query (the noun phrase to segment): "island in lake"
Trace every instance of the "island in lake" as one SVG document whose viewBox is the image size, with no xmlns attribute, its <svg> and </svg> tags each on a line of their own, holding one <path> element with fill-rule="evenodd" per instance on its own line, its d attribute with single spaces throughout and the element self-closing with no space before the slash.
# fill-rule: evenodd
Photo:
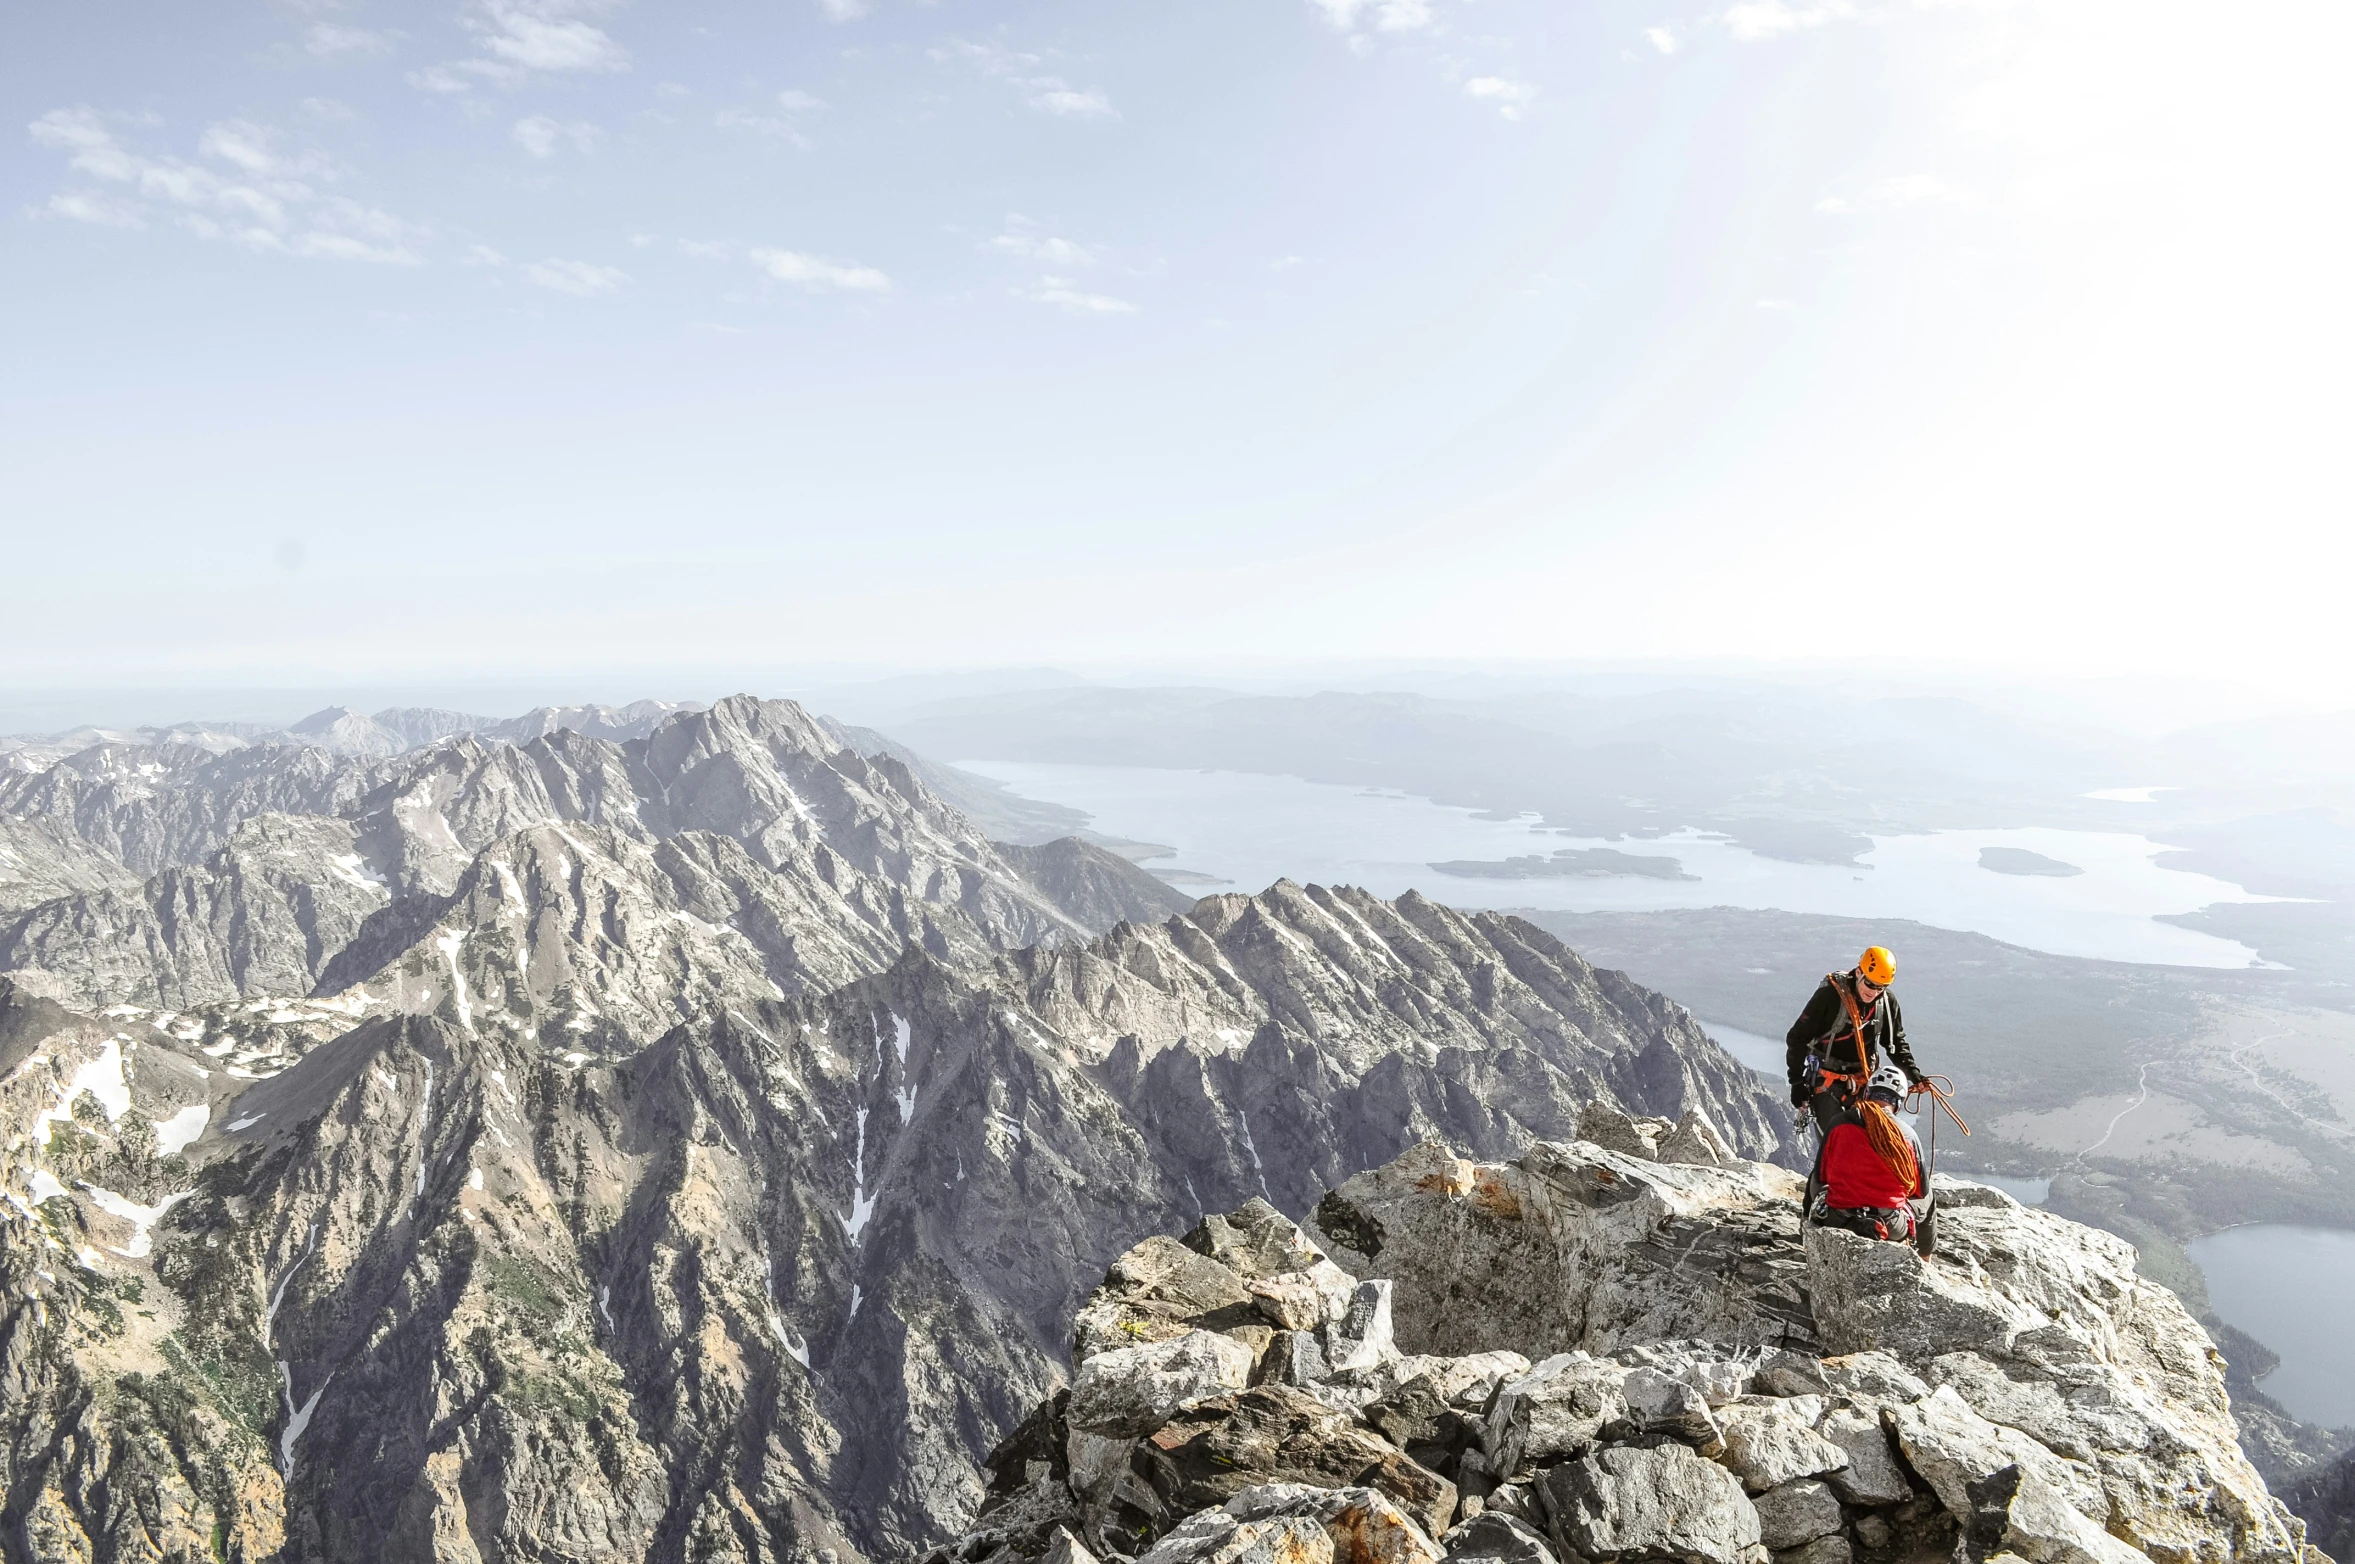
<svg viewBox="0 0 2355 1564">
<path fill-rule="evenodd" d="M 1680 860 L 1669 856 L 1630 854 L 1607 848 L 1565 849 L 1549 857 L 1534 855 L 1496 860 L 1458 860 L 1430 863 L 1427 867 L 1444 874 L 1465 878 L 1508 879 L 1633 876 L 1670 880 L 1696 881 L 1701 877 L 1683 872 Z"/>
</svg>

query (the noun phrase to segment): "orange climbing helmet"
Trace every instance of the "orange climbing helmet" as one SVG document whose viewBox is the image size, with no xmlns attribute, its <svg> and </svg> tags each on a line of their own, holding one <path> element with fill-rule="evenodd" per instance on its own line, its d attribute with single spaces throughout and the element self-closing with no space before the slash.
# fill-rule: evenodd
<svg viewBox="0 0 2355 1564">
<path fill-rule="evenodd" d="M 1895 957 L 1887 948 L 1876 945 L 1866 949 L 1858 959 L 1856 973 L 1876 987 L 1885 988 L 1893 981 L 1896 969 Z"/>
</svg>

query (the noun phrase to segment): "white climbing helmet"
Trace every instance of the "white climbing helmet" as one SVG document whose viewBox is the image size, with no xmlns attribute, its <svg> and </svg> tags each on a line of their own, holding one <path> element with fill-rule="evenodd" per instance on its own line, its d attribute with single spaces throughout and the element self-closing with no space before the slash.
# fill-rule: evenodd
<svg viewBox="0 0 2355 1564">
<path fill-rule="evenodd" d="M 1868 1093 L 1887 1092 L 1901 1103 L 1906 1097 L 1910 1088 L 1910 1082 L 1902 1069 L 1893 1062 L 1884 1061 L 1875 1069 L 1868 1083 Z"/>
</svg>

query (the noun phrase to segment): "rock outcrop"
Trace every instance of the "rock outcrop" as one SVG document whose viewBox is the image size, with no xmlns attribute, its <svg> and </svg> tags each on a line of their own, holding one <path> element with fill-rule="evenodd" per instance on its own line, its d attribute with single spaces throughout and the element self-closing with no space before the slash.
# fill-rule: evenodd
<svg viewBox="0 0 2355 1564">
<path fill-rule="evenodd" d="M 1945 1559 L 2075 1564 L 2290 1564 L 2320 1557 L 2238 1449 L 2219 1356 L 2173 1294 L 2135 1275 L 2130 1246 L 1975 1185 L 1942 1180 L 1938 1255 L 1799 1223 L 1797 1179 L 1774 1166 L 1685 1152 L 1704 1138 L 1671 1130 L 1678 1160 L 1583 1140 L 1538 1144 L 1513 1162 L 1476 1163 L 1429 1142 L 1328 1192 L 1302 1227 L 1260 1200 L 1124 1254 L 1077 1317 L 1075 1389 L 1045 1402 L 990 1459 L 991 1489 L 973 1529 L 931 1555 L 932 1564 L 1012 1564 L 1050 1554 L 1180 1564 L 1250 1559 L 1793 1564 Z M 1217 1362 L 1220 1372 L 1169 1375 L 1152 1364 Z"/>
</svg>

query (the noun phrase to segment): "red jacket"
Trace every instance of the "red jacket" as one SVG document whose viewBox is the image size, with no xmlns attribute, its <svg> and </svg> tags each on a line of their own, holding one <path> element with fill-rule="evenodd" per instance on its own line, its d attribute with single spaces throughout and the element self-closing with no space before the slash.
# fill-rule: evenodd
<svg viewBox="0 0 2355 1564">
<path fill-rule="evenodd" d="M 1851 1123 L 1835 1124 L 1826 1140 L 1822 1163 L 1828 1206 L 1841 1209 L 1871 1208 L 1892 1209 L 1926 1192 L 1921 1186 L 1920 1159 L 1916 1154 L 1916 1175 L 1910 1188 L 1875 1152 L 1862 1126 Z"/>
</svg>

